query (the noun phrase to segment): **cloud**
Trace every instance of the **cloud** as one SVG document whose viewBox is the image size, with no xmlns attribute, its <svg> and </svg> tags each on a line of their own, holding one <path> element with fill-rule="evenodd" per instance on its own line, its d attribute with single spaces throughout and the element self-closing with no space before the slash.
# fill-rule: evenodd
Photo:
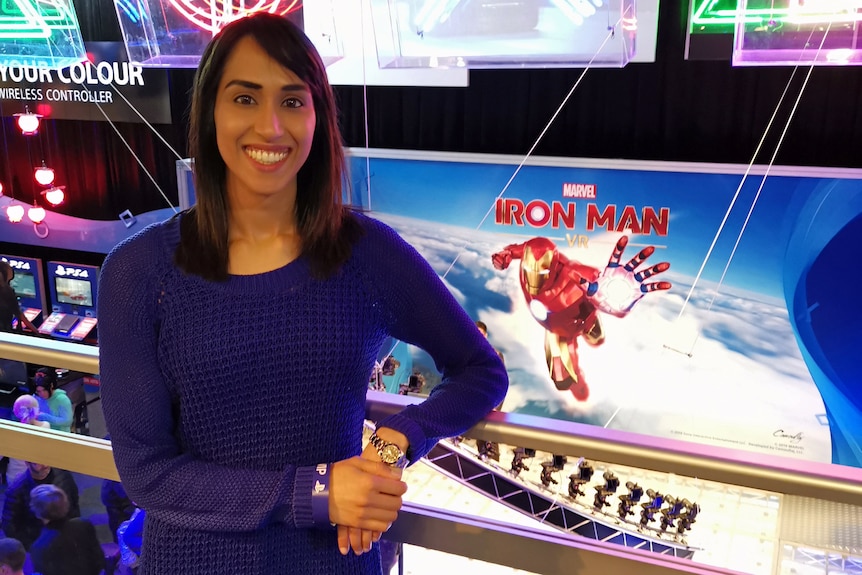
<svg viewBox="0 0 862 575">
<path fill-rule="evenodd" d="M 449 290 L 458 303 L 464 306 L 467 300 L 466 296 L 458 289 L 445 279 L 443 279 L 443 282 Z"/>
<path fill-rule="evenodd" d="M 579 341 L 579 361 L 591 389 L 587 402 L 577 402 L 569 392 L 558 391 L 549 378 L 544 352 L 544 329 L 532 318 L 521 290 L 515 264 L 505 271 L 494 270 L 490 256 L 506 245 L 529 237 L 474 230 L 399 216 L 380 215 L 424 255 L 442 275 L 458 255 L 458 261 L 445 281 L 467 311 L 488 324 L 492 344 L 504 353 L 511 383 L 504 409 L 603 425 L 645 434 L 748 449 L 818 461 L 831 461 L 829 429 L 816 418 L 826 410 L 800 353 L 783 301 L 699 280 L 669 271 L 662 276 L 674 284 L 669 292 L 648 293 L 624 319 L 600 315 L 606 338 L 605 344 L 593 348 Z M 589 249 L 569 247 L 564 237 L 553 240 L 567 257 L 600 269 L 605 266 L 619 234 L 605 233 L 590 236 Z M 774 437 L 777 430 L 805 437 L 792 447 Z M 645 245 L 632 239 L 623 261 Z M 648 260 L 653 263 L 661 262 L 661 249 Z"/>
</svg>

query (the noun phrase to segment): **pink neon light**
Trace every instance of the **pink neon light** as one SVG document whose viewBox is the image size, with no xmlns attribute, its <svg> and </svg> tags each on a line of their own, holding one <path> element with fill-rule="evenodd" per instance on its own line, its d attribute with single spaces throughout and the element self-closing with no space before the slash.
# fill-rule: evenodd
<svg viewBox="0 0 862 575">
<path fill-rule="evenodd" d="M 29 208 L 27 215 L 29 219 L 35 224 L 41 223 L 45 219 L 46 213 L 44 208 L 37 206 Z"/>
<path fill-rule="evenodd" d="M 17 205 L 10 205 L 6 211 L 8 220 L 12 223 L 17 223 L 21 221 L 24 215 L 24 209 L 21 205 L 15 204 Z"/>
<path fill-rule="evenodd" d="M 40 123 L 40 115 L 28 113 L 15 115 L 18 117 L 17 122 L 19 127 L 24 135 L 34 135 L 37 133 Z"/>
<path fill-rule="evenodd" d="M 55 175 L 53 169 L 45 166 L 44 164 L 40 167 L 36 168 L 34 175 L 35 179 L 40 185 L 47 186 L 51 185 L 53 183 Z"/>
<path fill-rule="evenodd" d="M 49 188 L 50 189 L 43 192 L 47 201 L 52 205 L 56 206 L 63 202 L 65 197 L 65 194 L 62 187 Z"/>
<path fill-rule="evenodd" d="M 194 25 L 213 34 L 217 33 L 223 26 L 230 22 L 256 12 L 264 11 L 275 14 L 285 15 L 302 7 L 302 0 L 168 0 L 173 8 Z"/>
</svg>

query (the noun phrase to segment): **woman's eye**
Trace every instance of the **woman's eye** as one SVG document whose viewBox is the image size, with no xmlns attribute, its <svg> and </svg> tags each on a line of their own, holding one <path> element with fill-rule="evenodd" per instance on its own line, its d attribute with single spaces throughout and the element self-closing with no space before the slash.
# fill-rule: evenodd
<svg viewBox="0 0 862 575">
<path fill-rule="evenodd" d="M 244 105 L 249 105 L 254 103 L 254 99 L 247 95 L 239 95 L 241 96 L 237 96 L 234 100 L 235 102 Z"/>
<path fill-rule="evenodd" d="M 285 107 L 294 108 L 298 108 L 304 105 L 302 101 L 298 98 L 294 97 L 290 97 L 285 100 L 283 104 Z"/>
</svg>

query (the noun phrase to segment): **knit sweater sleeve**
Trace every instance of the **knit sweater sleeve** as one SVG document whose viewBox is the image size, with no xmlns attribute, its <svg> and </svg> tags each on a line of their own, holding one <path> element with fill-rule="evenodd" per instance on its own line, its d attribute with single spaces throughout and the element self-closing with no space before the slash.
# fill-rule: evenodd
<svg viewBox="0 0 862 575">
<path fill-rule="evenodd" d="M 390 335 L 404 342 L 418 346 L 428 352 L 442 376 L 442 380 L 421 404 L 410 406 L 377 424 L 382 427 L 388 427 L 404 433 L 409 442 L 408 456 L 411 464 L 426 454 L 440 439 L 461 434 L 479 421 L 504 399 L 508 386 L 508 377 L 499 357 L 437 274 L 422 256 L 393 230 L 380 222 L 368 220 L 365 250 L 361 253 L 369 255 L 366 265 L 373 285 L 380 300 L 382 317 Z"/>
<path fill-rule="evenodd" d="M 159 283 L 172 264 L 157 226 L 144 231 L 116 247 L 106 259 L 102 269 L 99 307 L 101 395 L 106 422 L 111 436 L 114 458 L 124 486 L 131 499 L 155 518 L 184 528 L 220 531 L 252 531 L 274 521 L 303 526 L 303 517 L 296 517 L 292 503 L 297 468 L 289 466 L 280 471 L 228 467 L 199 459 L 193 454 L 182 451 L 175 437 L 175 407 L 172 394 L 161 373 L 157 351 Z M 307 480 L 301 482 L 311 494 L 311 472 L 300 467 Z M 307 509 L 300 514 L 310 516 L 310 503 Z"/>
</svg>

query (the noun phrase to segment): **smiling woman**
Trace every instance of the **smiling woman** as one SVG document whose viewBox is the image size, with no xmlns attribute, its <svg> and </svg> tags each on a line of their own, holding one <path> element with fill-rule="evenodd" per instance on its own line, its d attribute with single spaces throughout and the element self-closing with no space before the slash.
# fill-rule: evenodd
<svg viewBox="0 0 862 575">
<path fill-rule="evenodd" d="M 265 200 L 273 207 L 278 209 L 286 216 L 290 216 L 296 195 L 297 175 L 309 155 L 315 127 L 315 116 L 313 100 L 306 84 L 293 73 L 271 58 L 253 38 L 247 37 L 238 42 L 224 68 L 214 111 L 218 149 L 227 167 L 227 187 L 229 207 L 246 205 L 257 200 L 254 195 L 276 196 Z"/>
<path fill-rule="evenodd" d="M 257 273 L 280 267 L 295 259 L 301 250 L 295 210 L 297 190 L 297 175 L 309 156 L 316 123 L 313 98 L 307 85 L 294 73 L 269 56 L 253 37 L 245 37 L 238 42 L 226 62 L 219 87 L 214 112 L 218 150 L 227 168 L 226 188 L 229 218 L 229 271 L 243 275 Z"/>
<path fill-rule="evenodd" d="M 311 254 L 314 271 L 324 275 L 334 270 L 349 255 L 349 244 L 359 231 L 351 218 L 345 218 L 341 205 L 341 176 L 344 164 L 333 96 L 322 61 L 310 41 L 290 23 L 270 27 L 245 25 L 261 18 L 239 20 L 244 24 L 224 29 L 204 53 L 196 78 L 189 137 L 190 156 L 195 157 L 198 203 L 188 224 L 183 224 L 183 242 L 178 252 L 178 263 L 188 271 L 213 280 L 226 279 L 228 271 L 245 275 L 267 270 L 245 267 L 257 259 L 247 252 L 268 248 L 272 257 L 262 266 L 272 269 L 293 260 L 300 251 Z M 241 213 L 251 218 L 229 221 L 231 216 Z M 275 229 L 265 223 L 278 224 Z"/>
<path fill-rule="evenodd" d="M 424 456 L 440 438 L 463 433 L 503 400 L 508 380 L 499 358 L 425 260 L 388 226 L 341 206 L 344 159 L 333 96 L 321 59 L 303 33 L 282 17 L 259 14 L 232 22 L 215 37 L 203 55 L 194 84 L 189 138 L 199 204 L 165 222 L 150 226 L 114 249 L 103 264 L 99 304 L 101 395 L 118 469 L 127 493 L 147 512 L 140 575 L 238 573 L 273 574 L 380 574 L 379 538 L 396 518 L 407 485 L 401 481 L 402 468 Z M 365 394 L 380 348 L 389 337 L 416 344 L 429 353 L 443 373 L 428 400 L 381 421 L 368 445 L 362 449 Z M 385 281 L 397 269 L 398 281 Z"/>
</svg>

